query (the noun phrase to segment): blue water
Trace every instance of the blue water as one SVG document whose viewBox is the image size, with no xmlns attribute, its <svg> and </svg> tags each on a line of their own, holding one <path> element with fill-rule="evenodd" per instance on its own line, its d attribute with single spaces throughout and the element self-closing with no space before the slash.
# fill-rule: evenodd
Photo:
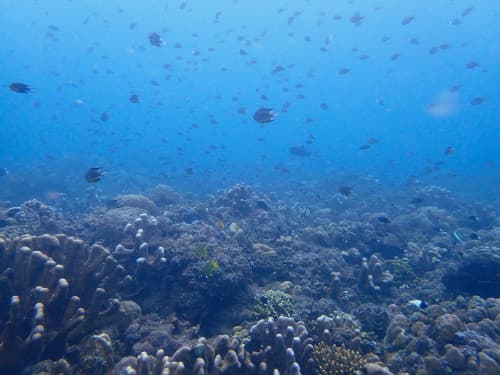
<svg viewBox="0 0 500 375">
<path fill-rule="evenodd" d="M 500 1 L 400 1 L 396 0 L 364 1 L 155 1 L 26 1 L 0 0 L 0 166 L 10 172 L 0 183 L 29 185 L 26 192 L 56 191 L 77 194 L 89 186 L 82 177 L 88 167 L 101 166 L 108 172 L 98 186 L 105 191 L 139 190 L 163 182 L 184 191 L 210 192 L 242 180 L 263 188 L 331 177 L 343 172 L 371 176 L 386 185 L 402 184 L 415 179 L 487 201 L 498 200 L 500 127 L 500 42 L 498 36 Z M 260 107 L 272 108 L 278 115 L 275 121 L 262 126 L 253 120 L 252 114 Z M 27 95 L 8 90 L 11 82 L 23 82 L 34 89 Z M 291 156 L 289 147 L 304 145 L 311 155 L 306 157 Z M 161 48 L 150 45 L 148 35 L 156 31 L 166 42 Z M 359 150 L 372 136 L 380 142 L 365 150 Z M 429 105 L 445 98 L 438 112 L 429 111 Z M 359 26 L 349 20 L 357 11 L 364 19 Z M 480 97 L 486 99 L 481 105 L 471 106 L 471 100 Z M 416 17 L 408 25 L 400 23 L 407 15 Z M 129 101 L 130 94 L 138 94 L 140 103 Z M 480 63 L 473 69 L 465 67 L 470 61 Z M 456 93 L 449 92 L 454 85 L 462 85 Z M 434 55 L 429 52 L 433 47 L 442 45 Z M 445 156 L 446 148 L 452 146 L 454 152 Z M 338 74 L 343 68 L 349 69 L 348 74 Z M 471 14 L 461 15 L 469 7 Z M 285 69 L 271 73 L 278 66 Z M 103 122 L 103 112 L 110 118 Z M 409 43 L 415 37 L 419 44 Z"/>
</svg>

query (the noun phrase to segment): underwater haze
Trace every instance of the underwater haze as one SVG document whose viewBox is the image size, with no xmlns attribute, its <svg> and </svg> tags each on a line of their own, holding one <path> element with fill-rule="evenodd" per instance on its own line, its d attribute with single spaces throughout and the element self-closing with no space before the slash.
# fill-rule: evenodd
<svg viewBox="0 0 500 375">
<path fill-rule="evenodd" d="M 500 0 L 0 0 L 0 355 L 0 375 L 499 375 L 500 363 Z"/>
<path fill-rule="evenodd" d="M 0 167 L 8 169 L 10 179 L 25 177 L 39 169 L 46 188 L 76 195 L 87 186 L 82 176 L 88 167 L 102 167 L 108 172 L 100 187 L 107 191 L 148 186 L 160 182 L 194 192 L 209 192 L 242 181 L 266 187 L 331 176 L 342 170 L 372 176 L 387 184 L 399 184 L 414 179 L 443 186 L 476 198 L 497 199 L 499 181 L 499 40 L 496 31 L 500 9 L 498 1 L 289 1 L 285 2 L 215 1 L 22 1 L 3 0 L 0 4 L 2 63 Z M 257 123 L 251 116 L 260 108 L 271 108 L 276 118 L 270 123 Z M 8 86 L 15 81 L 29 86 L 29 93 L 12 92 Z M 162 42 L 154 46 L 149 37 L 155 32 Z M 289 148 L 298 147 L 298 155 Z"/>
</svg>

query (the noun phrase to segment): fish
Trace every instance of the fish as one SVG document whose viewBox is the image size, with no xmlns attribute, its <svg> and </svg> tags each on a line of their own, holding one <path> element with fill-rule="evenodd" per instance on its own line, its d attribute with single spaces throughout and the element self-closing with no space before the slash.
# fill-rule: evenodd
<svg viewBox="0 0 500 375">
<path fill-rule="evenodd" d="M 449 146 L 445 149 L 444 154 L 444 155 L 449 156 L 453 154 L 455 150 L 454 149 L 452 146 Z"/>
<path fill-rule="evenodd" d="M 307 157 L 311 155 L 311 152 L 307 151 L 307 149 L 303 146 L 293 146 L 288 149 L 290 154 L 301 157 Z"/>
<path fill-rule="evenodd" d="M 102 112 L 104 113 L 101 113 L 100 117 L 101 121 L 106 122 L 104 121 L 108 121 L 110 117 L 108 113 L 106 112 Z"/>
<path fill-rule="evenodd" d="M 379 142 L 379 140 L 377 138 L 371 137 L 367 140 L 367 144 L 372 145 L 378 144 Z"/>
<path fill-rule="evenodd" d="M 439 47 L 438 46 L 434 46 L 429 50 L 429 54 L 433 55 L 437 53 L 439 51 Z"/>
<path fill-rule="evenodd" d="M 408 305 L 412 305 L 420 309 L 424 309 L 427 308 L 428 304 L 424 301 L 416 299 L 412 300 L 411 299 L 408 303 Z"/>
<path fill-rule="evenodd" d="M 362 16 L 359 12 L 355 12 L 350 18 L 350 22 L 356 25 L 357 26 L 359 26 L 364 22 L 365 18 L 366 17 Z"/>
<path fill-rule="evenodd" d="M 93 183 L 97 182 L 101 180 L 105 174 L 105 172 L 103 168 L 99 167 L 90 167 L 86 172 L 84 176 L 86 181 L 89 183 Z"/>
<path fill-rule="evenodd" d="M 268 108 L 260 108 L 254 113 L 253 118 L 255 121 L 262 124 L 267 123 L 274 121 L 277 115 L 272 109 Z"/>
<path fill-rule="evenodd" d="M 130 102 L 135 104 L 139 103 L 140 100 L 138 95 L 136 94 L 131 94 L 129 98 L 129 100 Z"/>
<path fill-rule="evenodd" d="M 364 144 L 358 147 L 360 148 L 358 149 L 362 150 L 366 150 L 370 148 L 370 145 L 368 144 Z"/>
<path fill-rule="evenodd" d="M 151 45 L 157 47 L 163 47 L 164 43 L 164 39 L 158 34 L 155 32 L 151 32 L 148 37 Z"/>
<path fill-rule="evenodd" d="M 380 216 L 376 219 L 382 223 L 387 224 L 391 223 L 391 222 L 387 217 L 383 216 Z"/>
<path fill-rule="evenodd" d="M 480 219 L 479 217 L 475 215 L 470 215 L 472 216 L 468 216 L 467 219 L 473 221 L 479 221 Z"/>
<path fill-rule="evenodd" d="M 352 195 L 353 189 L 352 187 L 346 186 L 345 185 L 340 187 L 339 186 L 338 192 L 343 195 L 347 197 L 350 197 Z"/>
<path fill-rule="evenodd" d="M 461 14 L 462 17 L 465 17 L 472 13 L 473 9 L 474 9 L 473 7 L 469 7 L 465 9 L 464 9 Z"/>
<path fill-rule="evenodd" d="M 485 98 L 481 97 L 477 97 L 473 99 L 470 102 L 471 105 L 473 106 L 477 106 L 485 102 L 486 100 Z"/>
<path fill-rule="evenodd" d="M 420 197 L 416 197 L 412 198 L 409 202 L 410 204 L 414 204 L 416 205 L 424 202 L 424 198 Z"/>
<path fill-rule="evenodd" d="M 415 20 L 415 17 L 413 16 L 408 16 L 404 18 L 403 18 L 401 22 L 402 23 L 400 24 L 404 26 L 409 24 Z"/>
<path fill-rule="evenodd" d="M 4 176 L 8 174 L 8 170 L 5 168 L 0 168 L 0 177 Z"/>
<path fill-rule="evenodd" d="M 470 61 L 466 63 L 465 67 L 468 69 L 473 69 L 480 66 L 480 64 L 478 62 L 474 61 Z"/>
<path fill-rule="evenodd" d="M 473 232 L 472 231 L 469 235 L 469 239 L 474 240 L 479 240 L 479 235 L 477 233 Z"/>
<path fill-rule="evenodd" d="M 31 87 L 24 83 L 18 82 L 14 82 L 9 85 L 10 90 L 17 93 L 27 94 L 33 91 Z"/>
<path fill-rule="evenodd" d="M 342 68 L 338 70 L 338 74 L 343 75 L 348 74 L 350 71 L 350 69 L 346 68 Z"/>
</svg>

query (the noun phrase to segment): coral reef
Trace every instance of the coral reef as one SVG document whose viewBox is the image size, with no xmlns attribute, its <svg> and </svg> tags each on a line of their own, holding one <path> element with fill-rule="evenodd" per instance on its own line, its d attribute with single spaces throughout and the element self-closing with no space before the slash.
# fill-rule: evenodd
<svg viewBox="0 0 500 375">
<path fill-rule="evenodd" d="M 0 217 L 0 372 L 11 373 L 50 374 L 265 374 L 392 374 L 426 375 L 451 373 L 467 375 L 499 373 L 500 259 L 500 231 L 492 211 L 476 203 L 461 203 L 446 191 L 433 187 L 417 189 L 410 205 L 406 194 L 390 203 L 385 195 L 370 194 L 359 200 L 333 194 L 325 186 L 325 198 L 315 196 L 304 202 L 290 198 L 292 194 L 282 189 L 267 195 L 241 183 L 197 202 L 181 196 L 168 186 L 160 185 L 145 193 L 120 195 L 105 206 L 92 206 L 89 213 L 66 220 L 61 211 L 35 200 L 20 205 L 4 204 Z M 69 236 L 76 232 L 83 240 Z"/>
</svg>

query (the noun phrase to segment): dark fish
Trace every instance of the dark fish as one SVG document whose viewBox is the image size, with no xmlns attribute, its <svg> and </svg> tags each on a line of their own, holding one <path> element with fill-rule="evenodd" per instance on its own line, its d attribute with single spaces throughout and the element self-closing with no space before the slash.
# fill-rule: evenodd
<svg viewBox="0 0 500 375">
<path fill-rule="evenodd" d="M 416 205 L 421 203 L 424 202 L 424 198 L 420 197 L 416 197 L 412 199 L 408 202 L 411 204 L 415 204 Z"/>
<path fill-rule="evenodd" d="M 158 34 L 155 32 L 149 34 L 149 38 L 150 44 L 156 47 L 161 47 L 164 45 L 164 41 L 162 37 Z"/>
<path fill-rule="evenodd" d="M 108 113 L 106 112 L 102 112 L 104 113 L 101 113 L 100 117 L 101 121 L 105 121 L 104 122 L 109 120 L 110 117 Z"/>
<path fill-rule="evenodd" d="M 379 140 L 373 137 L 371 137 L 367 140 L 367 144 L 374 145 L 379 143 Z"/>
<path fill-rule="evenodd" d="M 344 75 L 349 73 L 350 71 L 350 69 L 346 68 L 341 68 L 341 70 L 340 68 L 338 72 L 340 75 Z"/>
<path fill-rule="evenodd" d="M 350 197 L 352 195 L 353 189 L 352 187 L 346 186 L 341 186 L 338 190 L 340 194 L 345 195 L 343 196 Z"/>
<path fill-rule="evenodd" d="M 470 216 L 468 216 L 467 219 L 473 221 L 479 221 L 480 219 L 478 216 L 474 215 Z"/>
<path fill-rule="evenodd" d="M 388 217 L 383 216 L 380 216 L 376 219 L 379 221 L 385 224 L 388 224 L 392 222 L 387 218 Z"/>
<path fill-rule="evenodd" d="M 416 19 L 415 18 L 414 16 L 408 16 L 404 18 L 403 18 L 401 22 L 402 26 L 407 25 Z"/>
<path fill-rule="evenodd" d="M 473 99 L 472 99 L 470 103 L 472 106 L 476 106 L 481 104 L 485 102 L 486 100 L 485 98 L 481 97 L 477 97 Z"/>
<path fill-rule="evenodd" d="M 13 82 L 15 83 L 11 83 L 9 87 L 11 91 L 18 93 L 21 93 L 26 94 L 31 92 L 32 90 L 32 88 L 26 84 L 19 82 Z"/>
<path fill-rule="evenodd" d="M 449 146 L 445 149 L 444 154 L 444 155 L 448 156 L 453 154 L 455 150 L 454 149 L 452 146 Z"/>
<path fill-rule="evenodd" d="M 455 18 L 450 21 L 451 25 L 456 26 L 460 25 L 461 24 L 461 20 L 457 18 Z"/>
<path fill-rule="evenodd" d="M 466 63 L 466 68 L 469 69 L 473 69 L 477 67 L 479 67 L 480 64 L 478 62 L 474 61 L 470 61 Z"/>
<path fill-rule="evenodd" d="M 477 233 L 473 232 L 469 234 L 469 238 L 472 240 L 479 240 L 479 235 Z"/>
<path fill-rule="evenodd" d="M 0 168 L 0 177 L 3 176 L 7 175 L 8 172 L 7 169 L 3 168 Z"/>
<path fill-rule="evenodd" d="M 433 47 L 429 50 L 429 54 L 433 55 L 437 53 L 439 51 L 439 47 L 433 46 L 435 47 Z"/>
<path fill-rule="evenodd" d="M 132 94 L 131 96 L 130 94 L 129 101 L 132 103 L 139 103 L 139 96 L 136 94 Z"/>
<path fill-rule="evenodd" d="M 356 26 L 360 26 L 363 22 L 365 19 L 364 15 L 363 17 L 359 12 L 356 12 L 355 14 L 350 17 L 350 22 L 356 25 Z"/>
<path fill-rule="evenodd" d="M 276 113 L 274 113 L 272 109 L 268 108 L 260 108 L 254 113 L 253 118 L 256 122 L 261 123 L 268 123 L 273 121 L 276 117 Z"/>
<path fill-rule="evenodd" d="M 468 16 L 472 12 L 474 8 L 473 7 L 469 7 L 462 11 L 461 16 L 464 17 Z"/>
<path fill-rule="evenodd" d="M 359 146 L 359 149 L 362 150 L 366 150 L 370 148 L 370 145 L 369 144 L 366 144 Z"/>
<path fill-rule="evenodd" d="M 307 151 L 307 149 L 303 146 L 293 146 L 289 148 L 289 150 L 290 154 L 301 157 L 307 157 L 311 155 L 311 152 Z"/>
<path fill-rule="evenodd" d="M 321 103 L 320 105 L 320 109 L 325 110 L 329 109 L 328 108 L 328 104 L 324 103 Z"/>
<path fill-rule="evenodd" d="M 185 169 L 185 173 L 188 175 L 193 175 L 194 173 L 194 169 L 191 167 Z"/>
<path fill-rule="evenodd" d="M 111 198 L 113 199 L 106 199 L 104 203 L 107 209 L 118 208 L 120 207 L 120 203 L 119 199 L 115 199 Z"/>
<path fill-rule="evenodd" d="M 84 176 L 86 181 L 90 183 L 99 182 L 97 181 L 101 180 L 105 173 L 104 169 L 100 167 L 90 167 L 86 172 Z"/>
<path fill-rule="evenodd" d="M 286 69 L 283 66 L 279 65 L 275 66 L 271 73 L 274 74 L 284 71 Z"/>
</svg>

